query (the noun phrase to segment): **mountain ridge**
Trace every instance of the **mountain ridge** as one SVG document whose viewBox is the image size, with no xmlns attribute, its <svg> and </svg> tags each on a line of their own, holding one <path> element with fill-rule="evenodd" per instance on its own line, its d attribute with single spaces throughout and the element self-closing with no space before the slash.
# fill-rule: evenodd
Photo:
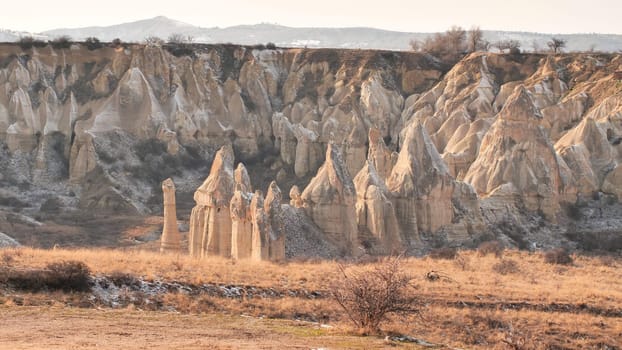
<svg viewBox="0 0 622 350">
<path fill-rule="evenodd" d="M 264 44 L 268 42 L 284 47 L 341 48 L 368 49 L 409 50 L 411 40 L 421 40 L 436 33 L 432 32 L 403 32 L 367 27 L 291 27 L 270 23 L 246 24 L 227 27 L 202 27 L 176 20 L 163 16 L 106 26 L 98 26 L 75 28 L 58 28 L 35 34 L 42 38 L 52 39 L 66 34 L 76 40 L 82 40 L 88 37 L 96 37 L 104 41 L 110 41 L 116 38 L 132 42 L 140 42 L 151 35 L 165 39 L 172 34 L 180 34 L 191 37 L 197 43 L 232 43 L 246 45 Z M 523 50 L 535 51 L 545 49 L 547 41 L 553 36 L 567 40 L 567 51 L 622 51 L 622 34 L 594 33 L 558 34 L 516 31 L 483 30 L 485 38 L 491 42 L 510 39 L 519 41 Z M 0 41 L 15 41 L 29 33 L 6 30 L 0 32 Z"/>
</svg>

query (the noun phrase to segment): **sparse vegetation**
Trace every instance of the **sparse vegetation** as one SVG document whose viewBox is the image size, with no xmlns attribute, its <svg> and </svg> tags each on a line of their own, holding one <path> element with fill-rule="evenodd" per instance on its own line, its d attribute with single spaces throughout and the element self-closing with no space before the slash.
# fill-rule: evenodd
<svg viewBox="0 0 622 350">
<path fill-rule="evenodd" d="M 547 44 L 552 53 L 557 54 L 562 52 L 563 48 L 567 47 L 566 46 L 567 41 L 564 39 L 553 37 Z"/>
<path fill-rule="evenodd" d="M 64 35 L 54 39 L 50 42 L 51 46 L 55 49 L 67 49 L 71 47 L 72 41 L 71 37 L 67 36 L 68 35 Z"/>
<path fill-rule="evenodd" d="M 26 36 L 20 38 L 17 43 L 23 50 L 27 50 L 33 48 L 31 47 L 36 47 L 38 48 L 47 46 L 46 42 L 42 40 L 33 38 L 32 36 Z"/>
<path fill-rule="evenodd" d="M 490 254 L 494 254 L 496 258 L 500 258 L 503 256 L 504 248 L 502 243 L 498 241 L 494 240 L 496 241 L 488 241 L 481 243 L 478 247 L 478 254 L 481 256 L 485 256 Z"/>
<path fill-rule="evenodd" d="M 144 43 L 149 46 L 161 46 L 165 44 L 165 41 L 162 39 L 156 36 L 149 36 L 144 39 Z"/>
<path fill-rule="evenodd" d="M 82 291 L 86 291 L 90 289 L 90 271 L 87 265 L 79 261 L 63 261 L 48 264 L 44 269 L 38 269 L 13 267 L 6 264 L 0 268 L 0 285 L 6 285 L 16 289 L 34 292 L 45 290 Z M 6 254 L 2 260 L 7 261 Z M 13 261 L 12 257 L 9 261 Z"/>
<path fill-rule="evenodd" d="M 438 33 L 425 39 L 424 41 L 412 41 L 411 44 L 412 49 L 416 51 L 428 53 L 436 57 L 445 64 L 452 65 L 459 61 L 466 53 L 468 48 L 467 39 L 467 33 L 462 27 L 455 26 L 443 33 Z M 479 41 L 474 32 L 472 40 L 479 42 Z"/>
<path fill-rule="evenodd" d="M 518 264 L 515 260 L 507 259 L 502 259 L 502 260 L 492 266 L 493 271 L 494 271 L 502 275 L 513 274 L 518 273 L 520 270 L 518 266 Z"/>
<path fill-rule="evenodd" d="M 574 262 L 572 258 L 566 249 L 562 248 L 558 248 L 556 249 L 550 250 L 544 253 L 544 259 L 546 263 L 551 264 L 566 265 L 570 265 Z"/>
<path fill-rule="evenodd" d="M 88 37 L 84 42 L 88 50 L 92 50 L 91 51 L 102 48 L 104 46 L 98 38 L 94 37 Z"/>
<path fill-rule="evenodd" d="M 412 277 L 403 271 L 400 256 L 387 258 L 370 269 L 357 269 L 347 268 L 341 265 L 339 267 L 340 276 L 331 289 L 331 296 L 346 313 L 348 317 L 359 329 L 364 334 L 377 334 L 380 330 L 380 325 L 392 314 L 407 315 L 419 312 L 419 306 L 416 299 L 410 291 Z"/>
<path fill-rule="evenodd" d="M 450 247 L 443 247 L 439 248 L 432 249 L 429 255 L 431 259 L 439 259 L 452 260 L 456 258 L 457 256 L 457 249 Z"/>
<path fill-rule="evenodd" d="M 622 279 L 622 271 L 602 264 L 598 257 L 576 256 L 577 265 L 560 273 L 557 268 L 546 264 L 541 255 L 515 251 L 505 251 L 503 260 L 513 260 L 519 272 L 503 274 L 495 271 L 494 267 L 500 260 L 481 257 L 474 251 L 461 251 L 460 255 L 468 259 L 474 268 L 461 269 L 456 260 L 401 258 L 402 270 L 412 276 L 411 282 L 415 287 L 406 289 L 420 304 L 421 315 L 411 314 L 391 318 L 381 324 L 382 329 L 400 334 L 409 334 L 433 343 L 446 344 L 451 347 L 475 349 L 508 348 L 502 340 L 518 336 L 528 337 L 531 342 L 550 348 L 562 345 L 567 348 L 601 348 L 603 344 L 613 347 L 622 328 L 618 320 L 622 312 L 622 289 L 611 281 Z M 327 323 L 334 327 L 326 332 L 340 340 L 347 334 L 351 321 L 331 298 L 327 287 L 337 278 L 338 264 L 330 261 L 293 261 L 283 264 L 260 263 L 217 258 L 193 259 L 187 256 L 163 255 L 153 252 L 137 250 L 79 249 L 36 250 L 28 248 L 12 248 L 4 250 L 12 268 L 42 270 L 51 262 L 78 260 L 86 262 L 97 276 L 105 275 L 117 285 L 128 286 L 119 301 L 124 315 L 140 308 L 140 318 L 157 319 L 182 312 L 185 317 L 243 314 L 256 325 L 271 322 L 270 318 L 284 318 Z M 61 305 L 103 308 L 104 312 L 87 310 L 84 315 L 103 315 L 113 311 L 90 299 L 88 293 L 46 293 L 44 288 L 38 294 L 19 290 L 0 296 L 0 305 L 6 313 L 24 314 L 18 305 L 76 312 Z M 257 296 L 221 297 L 204 293 L 172 293 L 149 295 L 134 286 L 139 280 L 158 284 L 167 281 L 198 288 L 205 283 L 217 283 L 222 286 L 263 288 L 284 294 L 265 298 Z M 373 271 L 376 261 L 352 266 L 353 271 Z M 428 283 L 427 272 L 436 272 L 441 278 Z M 309 297 L 291 297 L 289 292 L 308 292 Z M 369 345 L 378 339 L 357 337 Z M 581 328 L 582 337 L 573 336 Z M 147 315 L 146 310 L 164 310 L 168 312 L 151 311 Z M 48 308 L 51 303 L 62 307 Z"/>
</svg>

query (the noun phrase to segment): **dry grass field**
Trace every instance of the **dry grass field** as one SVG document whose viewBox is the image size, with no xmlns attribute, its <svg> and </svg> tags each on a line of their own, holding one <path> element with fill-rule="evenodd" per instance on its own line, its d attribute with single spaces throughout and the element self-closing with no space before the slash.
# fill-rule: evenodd
<svg viewBox="0 0 622 350">
<path fill-rule="evenodd" d="M 129 298 L 114 309 L 94 302 L 89 293 L 29 292 L 5 288 L 0 291 L 0 312 L 3 320 L 12 319 L 11 326 L 0 331 L 0 344 L 13 344 L 15 349 L 28 348 L 29 343 L 10 336 L 19 330 L 35 335 L 38 330 L 68 327 L 59 318 L 78 325 L 65 347 L 48 344 L 29 348 L 89 348 L 78 343 L 89 339 L 101 327 L 119 330 L 131 322 L 130 338 L 147 340 L 149 332 L 163 334 L 159 348 L 186 348 L 192 338 L 199 348 L 211 338 L 215 347 L 230 348 L 379 348 L 398 345 L 385 343 L 382 336 L 359 337 L 345 315 L 328 295 L 338 276 L 338 261 L 295 261 L 279 264 L 238 261 L 217 258 L 195 259 L 186 256 L 162 255 L 150 251 L 81 249 L 73 250 L 43 250 L 20 248 L 0 251 L 0 264 L 22 269 L 41 268 L 52 262 L 75 260 L 86 262 L 93 276 L 129 275 L 148 281 L 165 281 L 197 286 L 207 283 L 228 286 L 242 286 L 277 291 L 274 297 L 226 297 L 204 293 L 166 292 L 150 297 L 158 302 Z M 381 327 L 387 333 L 405 334 L 449 347 L 474 349 L 622 349 L 622 262 L 618 258 L 574 256 L 570 265 L 546 264 L 543 253 L 504 251 L 501 257 L 490 254 L 484 256 L 475 251 L 462 251 L 451 259 L 411 258 L 402 260 L 402 269 L 413 276 L 412 291 L 421 304 L 421 314 L 392 319 Z M 366 269 L 374 267 L 374 262 L 360 262 L 351 268 Z M 196 325 L 199 336 L 189 336 L 187 322 Z M 36 322 L 37 317 L 54 327 L 47 329 Z M 123 344 L 123 337 L 114 336 L 111 344 Z M 330 330 L 319 328 L 319 324 L 330 324 Z M 317 297 L 308 297 L 309 292 L 316 292 Z M 92 326 L 85 319 L 95 320 Z M 40 339 L 49 339 L 43 333 Z"/>
</svg>

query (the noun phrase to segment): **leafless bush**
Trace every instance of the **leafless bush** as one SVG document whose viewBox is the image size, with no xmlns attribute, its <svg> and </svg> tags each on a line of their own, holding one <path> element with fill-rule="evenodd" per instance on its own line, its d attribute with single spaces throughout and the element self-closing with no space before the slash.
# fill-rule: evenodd
<svg viewBox="0 0 622 350">
<path fill-rule="evenodd" d="M 516 261 L 509 259 L 503 259 L 497 263 L 492 266 L 493 271 L 494 271 L 502 275 L 513 274 L 518 273 L 520 270 L 518 265 Z"/>
<path fill-rule="evenodd" d="M 144 43 L 149 46 L 162 46 L 165 42 L 164 40 L 156 36 L 149 36 L 144 39 Z"/>
<path fill-rule="evenodd" d="M 9 267 L 0 267 L 0 284 L 5 284 L 17 289 L 35 292 L 42 290 L 84 291 L 90 290 L 90 271 L 87 265 L 79 261 L 65 261 L 61 262 L 48 264 L 45 269 L 20 269 Z"/>
<path fill-rule="evenodd" d="M 432 250 L 429 255 L 431 259 L 440 259 L 451 260 L 455 259 L 457 255 L 457 250 L 454 248 L 448 247 L 445 247 L 441 248 L 437 248 Z"/>
<path fill-rule="evenodd" d="M 65 35 L 58 37 L 53 40 L 50 42 L 53 48 L 56 49 L 67 49 L 71 47 L 72 41 L 71 37 L 67 36 L 68 35 Z"/>
<path fill-rule="evenodd" d="M 33 38 L 32 36 L 26 36 L 24 37 L 20 37 L 20 38 L 17 42 L 20 47 L 24 50 L 30 49 L 33 47 L 44 47 L 48 44 L 45 41 Z"/>
<path fill-rule="evenodd" d="M 84 42 L 88 50 L 92 51 L 98 49 L 102 48 L 104 46 L 98 38 L 94 37 L 89 37 L 85 39 L 85 42 Z"/>
<path fill-rule="evenodd" d="M 403 315 L 419 312 L 418 303 L 411 290 L 412 277 L 403 271 L 401 264 L 401 256 L 387 258 L 368 270 L 359 268 L 354 269 L 339 265 L 340 276 L 331 288 L 331 296 L 346 313 L 351 321 L 365 334 L 375 334 L 379 332 L 381 323 L 386 320 L 390 314 Z"/>
<path fill-rule="evenodd" d="M 63 261 L 61 262 L 48 264 L 46 268 L 49 274 L 47 285 L 49 289 L 61 289 L 67 291 L 86 291 L 90 289 L 90 270 L 84 262 L 78 261 Z"/>
<path fill-rule="evenodd" d="M 545 252 L 544 257 L 545 262 L 551 264 L 565 265 L 569 265 L 573 263 L 573 260 L 568 251 L 563 248 L 558 248 Z"/>
<path fill-rule="evenodd" d="M 553 37 L 552 39 L 551 37 L 551 41 L 547 42 L 547 45 L 554 54 L 556 54 L 561 53 L 563 48 L 567 47 L 566 46 L 567 41 L 565 39 L 557 38 Z"/>
<path fill-rule="evenodd" d="M 496 258 L 501 258 L 503 254 L 504 250 L 504 248 L 501 242 L 494 240 L 496 241 L 489 241 L 481 243 L 478 247 L 478 252 L 480 256 L 485 256 L 490 254 L 494 254 Z"/>
<path fill-rule="evenodd" d="M 424 41 L 411 41 L 411 45 L 414 50 L 428 53 L 436 57 L 444 63 L 446 64 L 453 65 L 463 57 L 467 51 L 468 47 L 467 38 L 467 33 L 462 27 L 455 26 L 443 33 L 438 33 L 425 39 Z"/>
</svg>

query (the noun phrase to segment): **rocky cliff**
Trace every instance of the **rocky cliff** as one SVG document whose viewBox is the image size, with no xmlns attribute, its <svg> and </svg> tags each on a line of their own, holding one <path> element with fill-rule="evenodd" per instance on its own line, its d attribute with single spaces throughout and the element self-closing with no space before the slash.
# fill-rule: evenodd
<svg viewBox="0 0 622 350">
<path fill-rule="evenodd" d="M 62 211 L 85 210 L 139 215 L 162 210 L 161 180 L 173 177 L 179 196 L 176 204 L 183 209 L 195 205 L 186 195 L 199 187 L 191 227 L 198 227 L 190 241 L 193 255 L 209 251 L 231 256 L 231 239 L 243 242 L 234 254 L 252 256 L 254 219 L 270 225 L 262 234 L 275 240 L 285 239 L 288 257 L 299 251 L 287 236 L 292 217 L 307 217 L 316 234 L 337 250 L 382 252 L 431 246 L 444 241 L 469 242 L 483 235 L 501 235 L 510 243 L 536 242 L 550 244 L 561 241 L 569 229 L 590 232 L 615 229 L 622 185 L 622 80 L 622 56 L 613 54 L 519 55 L 472 53 L 448 70 L 432 57 L 415 53 L 359 50 L 297 49 L 262 50 L 232 45 L 202 45 L 171 47 L 131 45 L 90 50 L 76 43 L 70 49 L 35 48 L 24 51 L 15 45 L 0 44 L 0 205 L 32 214 L 54 205 Z M 206 227 L 225 227 L 226 235 Z M 234 171 L 240 161 L 246 165 L 243 171 Z M 251 184 L 267 195 L 254 194 Z M 606 219 L 592 220 L 595 211 Z"/>
</svg>

